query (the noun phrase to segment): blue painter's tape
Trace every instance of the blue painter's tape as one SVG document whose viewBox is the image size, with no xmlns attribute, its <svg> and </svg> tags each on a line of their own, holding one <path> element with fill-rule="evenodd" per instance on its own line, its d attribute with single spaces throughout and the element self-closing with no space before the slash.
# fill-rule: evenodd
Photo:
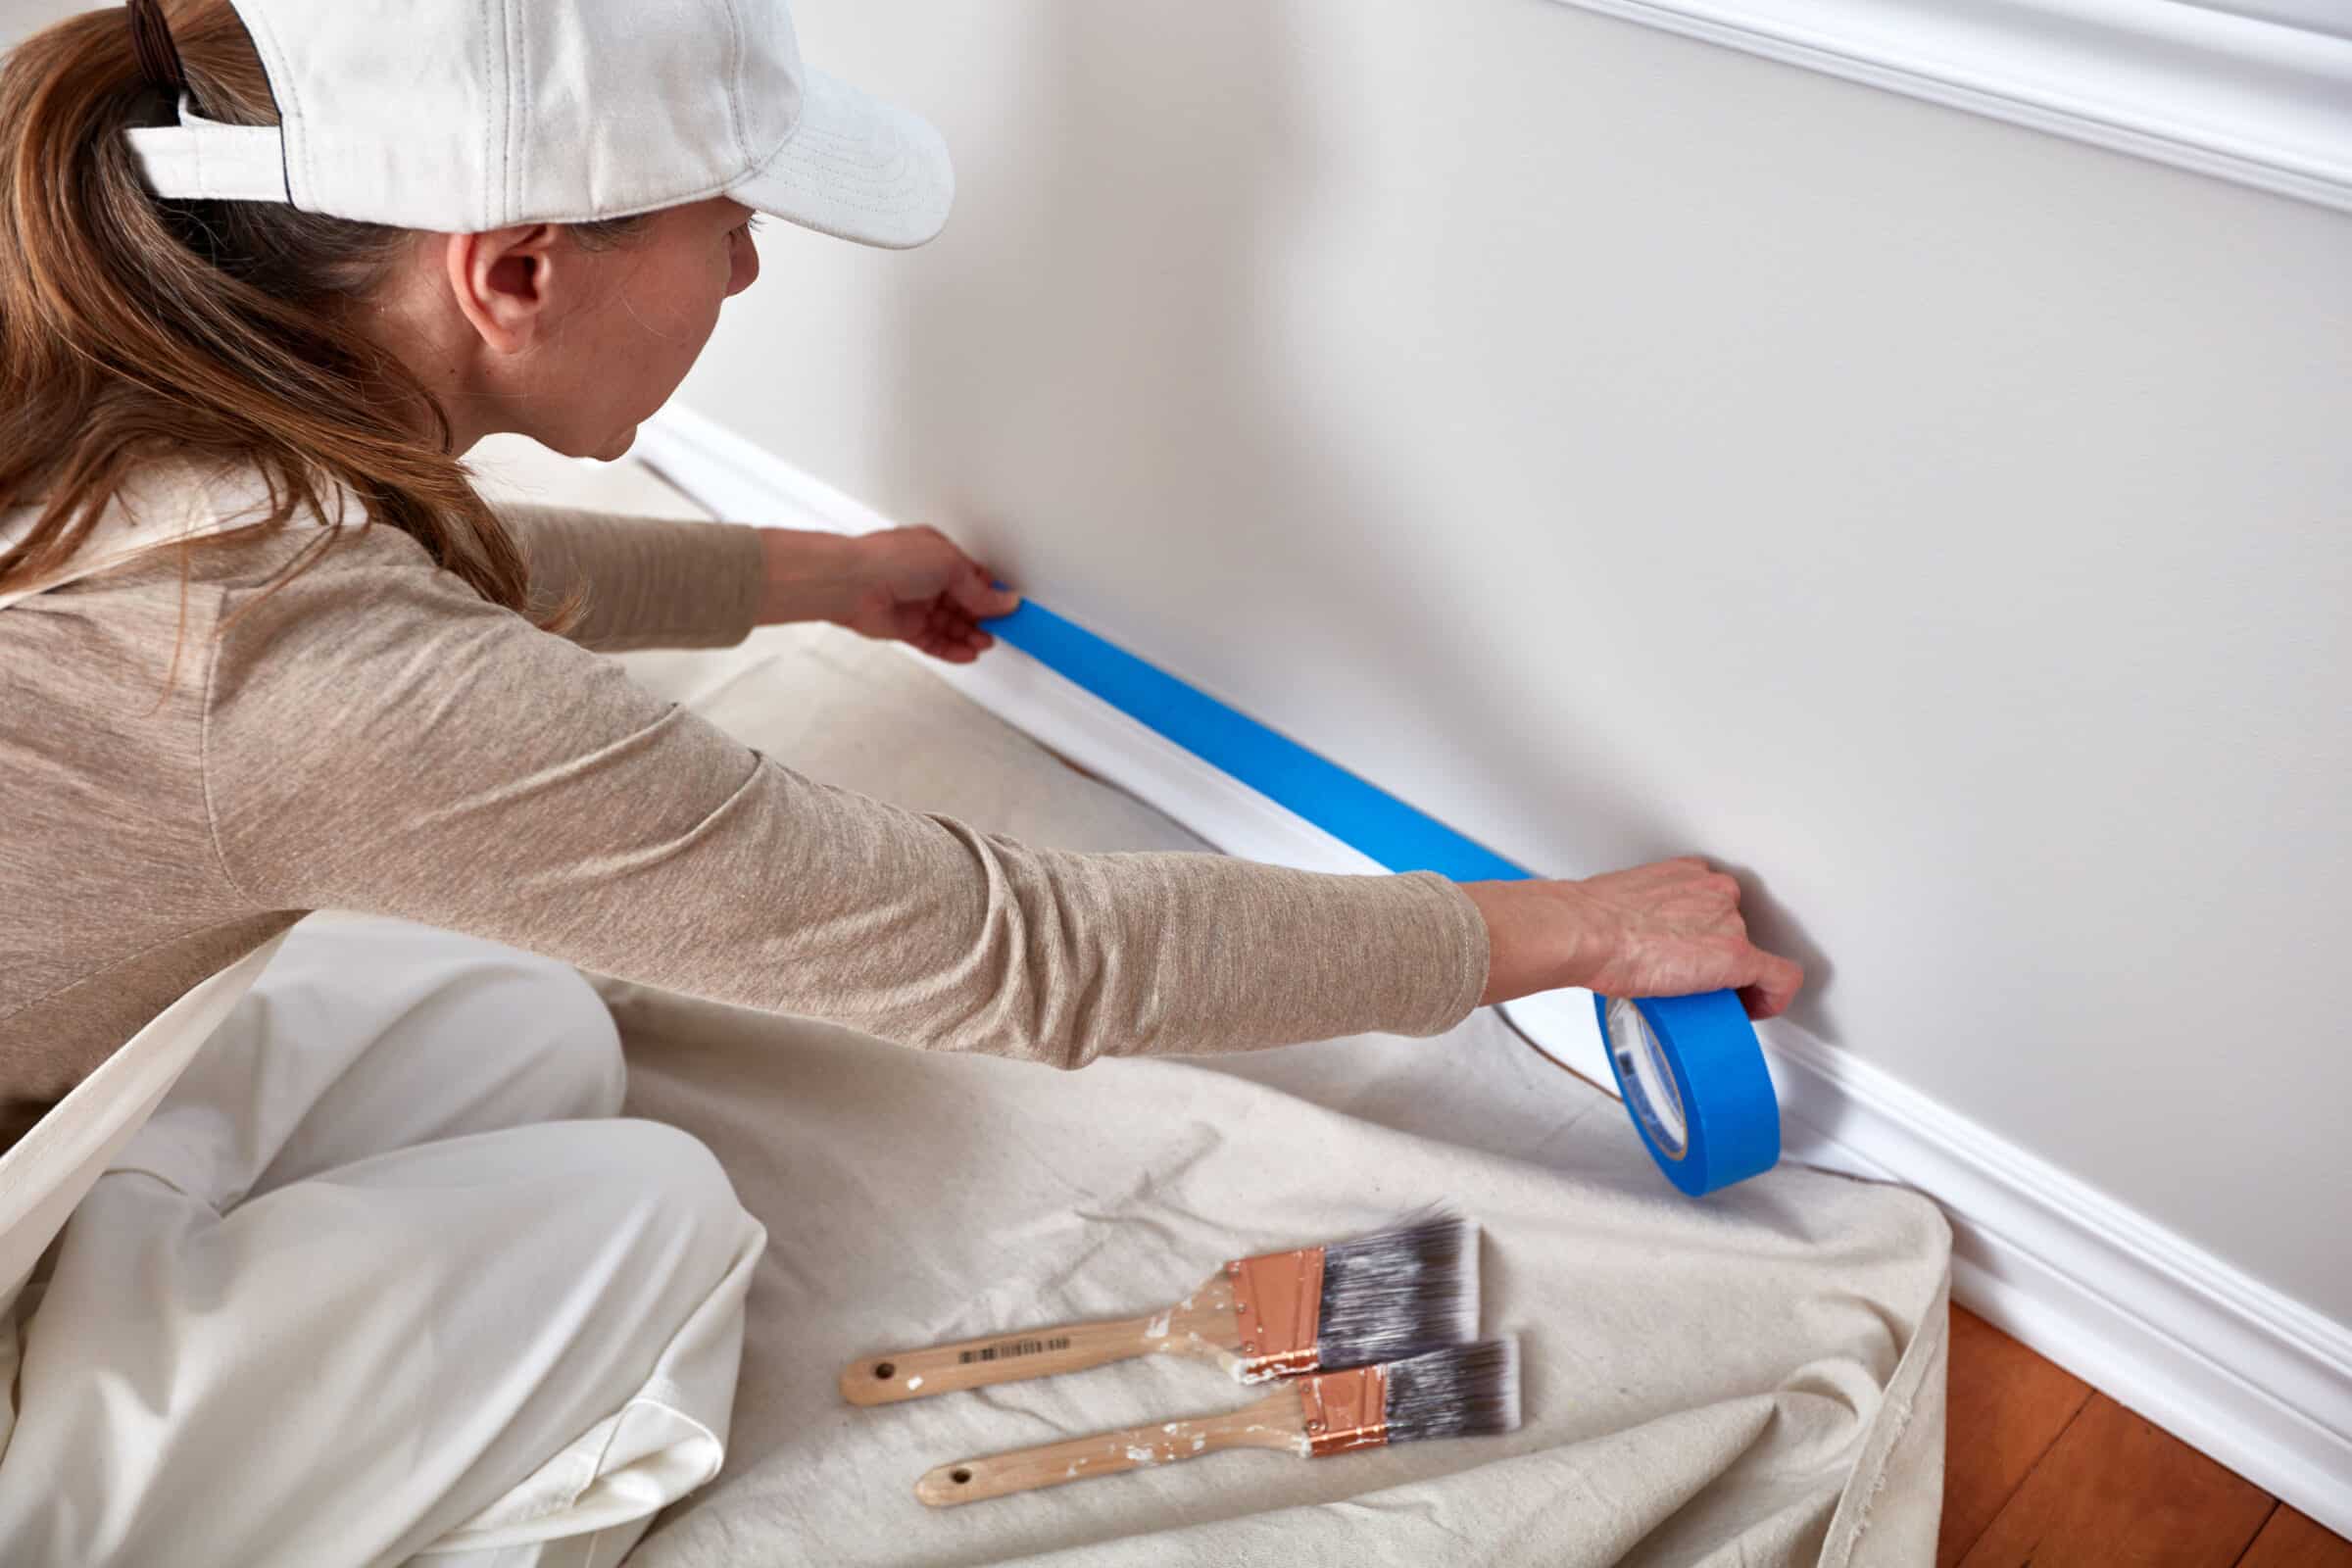
<svg viewBox="0 0 2352 1568">
<path fill-rule="evenodd" d="M 1400 800 L 1030 599 L 1010 614 L 981 622 L 985 630 L 1394 871 L 1431 870 L 1456 881 L 1527 879 L 1535 874 L 1430 817 Z M 1644 1144 L 1675 1186 L 1696 1197 L 1772 1167 L 1781 1147 L 1778 1104 L 1752 1025 L 1732 991 L 1639 1001 L 1659 1059 L 1639 1062 L 1611 1033 L 1607 1001 L 1595 998 L 1613 1067 Z M 1660 1112 L 1659 1102 L 1669 1092 L 1677 1102 Z M 1644 1074 L 1658 1074 L 1653 1093 Z"/>
<path fill-rule="evenodd" d="M 1671 1182 L 1695 1198 L 1773 1168 L 1781 1151 L 1777 1098 L 1752 1026 L 1736 993 L 1721 990 L 1695 995 L 1632 1000 L 1628 1005 L 1595 995 L 1595 1009 L 1622 1097 L 1647 1150 Z M 1628 1006 L 1640 1015 L 1640 1026 L 1622 1015 Z"/>
</svg>

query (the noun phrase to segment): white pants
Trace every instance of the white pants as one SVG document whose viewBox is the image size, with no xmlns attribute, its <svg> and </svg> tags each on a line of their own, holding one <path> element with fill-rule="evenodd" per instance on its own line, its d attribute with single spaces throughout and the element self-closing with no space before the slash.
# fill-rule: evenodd
<svg viewBox="0 0 2352 1568">
<path fill-rule="evenodd" d="M 616 1031 L 597 995 L 565 965 L 402 922 L 318 916 L 302 925 L 72 1216 L 46 1283 L 29 1287 L 0 1334 L 21 1334 L 16 1425 L 0 1457 L 0 1560 L 17 1567 L 397 1564 L 428 1568 L 607 1568 L 633 1544 L 659 1508 L 712 1478 L 724 1450 L 740 1353 L 745 1293 L 765 1238 L 706 1148 L 668 1125 L 618 1118 L 624 1079 Z"/>
</svg>

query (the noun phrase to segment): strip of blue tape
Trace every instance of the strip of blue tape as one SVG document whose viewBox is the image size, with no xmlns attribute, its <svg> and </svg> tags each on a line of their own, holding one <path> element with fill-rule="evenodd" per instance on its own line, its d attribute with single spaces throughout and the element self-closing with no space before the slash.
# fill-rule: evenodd
<svg viewBox="0 0 2352 1568">
<path fill-rule="evenodd" d="M 1457 881 L 1525 879 L 1534 874 L 1368 782 L 1034 601 L 1025 600 L 1011 614 L 981 622 L 985 630 L 1394 871 L 1431 870 Z M 1635 1109 L 1647 1092 L 1628 1075 L 1612 1043 L 1611 1064 L 1645 1146 L 1674 1186 L 1695 1197 L 1770 1168 L 1780 1152 L 1779 1108 L 1755 1034 L 1735 995 L 1727 991 L 1695 998 L 1650 999 L 1640 1004 L 1662 1047 L 1687 1121 L 1687 1142 L 1678 1153 L 1662 1142 Z"/>
</svg>

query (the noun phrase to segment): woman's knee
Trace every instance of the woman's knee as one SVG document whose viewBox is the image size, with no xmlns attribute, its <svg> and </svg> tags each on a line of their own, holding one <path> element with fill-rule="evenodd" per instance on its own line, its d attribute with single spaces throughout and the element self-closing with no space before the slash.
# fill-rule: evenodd
<svg viewBox="0 0 2352 1568">
<path fill-rule="evenodd" d="M 582 1196 L 626 1222 L 620 1227 L 654 1239 L 677 1239 L 690 1232 L 706 1247 L 712 1261 L 732 1257 L 760 1226 L 744 1207 L 718 1158 L 702 1141 L 674 1125 L 638 1118 L 621 1117 L 578 1125 L 577 1135 L 594 1148 L 595 1191 Z"/>
<path fill-rule="evenodd" d="M 375 1045 L 412 1067 L 438 1060 L 436 1075 L 472 1083 L 494 1124 L 617 1116 L 625 1090 L 625 1071 L 617 1029 L 601 997 L 569 964 L 513 947 L 401 920 L 338 916 L 324 922 L 306 921 L 289 941 L 288 954 L 307 960 L 297 972 L 347 1016 L 381 1020 Z"/>
<path fill-rule="evenodd" d="M 493 996 L 493 1009 L 503 1024 L 495 1046 L 515 1055 L 517 1071 L 527 1075 L 544 1102 L 546 1119 L 610 1118 L 619 1115 L 625 1094 L 626 1070 L 617 1028 L 602 997 L 576 970 L 559 961 L 510 950 L 499 950 L 496 961 L 486 959 L 483 983 Z"/>
</svg>

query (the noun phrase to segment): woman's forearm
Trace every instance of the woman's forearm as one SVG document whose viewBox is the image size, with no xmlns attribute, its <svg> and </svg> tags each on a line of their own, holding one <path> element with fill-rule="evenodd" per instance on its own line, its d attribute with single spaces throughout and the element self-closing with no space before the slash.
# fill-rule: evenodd
<svg viewBox="0 0 2352 1568">
<path fill-rule="evenodd" d="M 565 634 L 573 641 L 603 653 L 634 649 L 728 646 L 740 641 L 761 617 L 766 561 L 760 530 L 718 523 L 634 516 L 534 505 L 508 505 L 498 510 L 529 564 L 534 601 L 547 606 L 577 600 L 582 616 Z"/>
</svg>

